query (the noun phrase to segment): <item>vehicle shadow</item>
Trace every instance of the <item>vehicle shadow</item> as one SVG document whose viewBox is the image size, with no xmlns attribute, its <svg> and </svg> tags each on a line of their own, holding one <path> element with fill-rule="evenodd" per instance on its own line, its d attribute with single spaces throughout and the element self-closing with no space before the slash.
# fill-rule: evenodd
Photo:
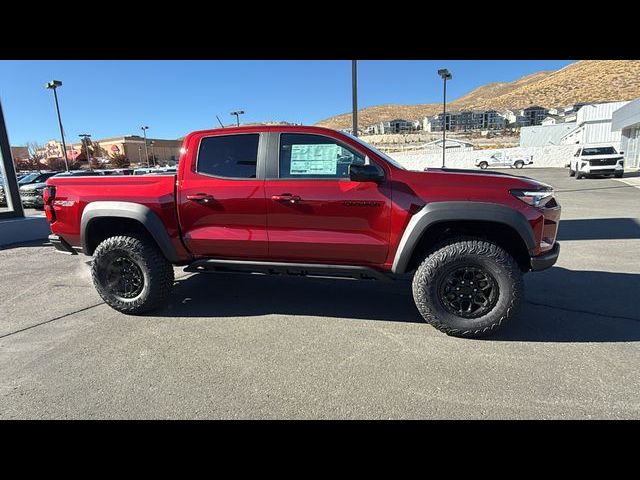
<svg viewBox="0 0 640 480">
<path fill-rule="evenodd" d="M 202 318 L 257 316 L 270 314 L 311 316 L 363 320 L 424 323 L 413 302 L 410 282 L 406 280 L 388 282 L 336 280 L 232 274 L 195 274 L 177 280 L 169 305 L 152 315 L 160 317 Z M 545 271 L 526 275 L 527 299 L 516 319 L 486 341 L 563 342 L 623 342 L 640 341 L 640 310 L 632 300 L 640 289 L 640 275 L 590 271 L 574 271 L 556 267 Z"/>
<path fill-rule="evenodd" d="M 569 240 L 599 240 L 622 239 L 640 239 L 640 220 L 633 218 L 598 218 L 596 219 L 569 219 L 560 221 L 557 238 L 558 241 Z"/>
</svg>

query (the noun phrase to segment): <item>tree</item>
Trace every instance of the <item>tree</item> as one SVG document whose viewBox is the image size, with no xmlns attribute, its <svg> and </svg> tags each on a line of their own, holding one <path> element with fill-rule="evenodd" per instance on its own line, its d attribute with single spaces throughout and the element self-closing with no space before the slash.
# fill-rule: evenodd
<svg viewBox="0 0 640 480">
<path fill-rule="evenodd" d="M 44 146 L 37 142 L 32 141 L 27 143 L 28 153 L 29 157 L 28 162 L 26 165 L 28 170 L 37 170 L 41 168 L 41 161 L 45 159 L 45 150 Z"/>
<path fill-rule="evenodd" d="M 130 162 L 126 155 L 122 154 L 115 154 L 111 156 L 111 166 L 114 168 L 126 168 L 130 166 Z"/>
<path fill-rule="evenodd" d="M 50 158 L 48 159 L 47 160 L 47 165 L 50 171 L 51 170 L 56 171 L 60 171 L 65 170 L 65 163 L 64 159 L 58 158 Z"/>
</svg>

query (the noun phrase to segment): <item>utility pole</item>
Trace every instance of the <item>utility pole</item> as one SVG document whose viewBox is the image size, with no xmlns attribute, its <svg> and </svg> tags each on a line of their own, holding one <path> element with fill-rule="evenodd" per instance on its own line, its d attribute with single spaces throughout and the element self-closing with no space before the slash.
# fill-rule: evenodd
<svg viewBox="0 0 640 480">
<path fill-rule="evenodd" d="M 358 112 L 357 101 L 357 60 L 352 60 L 352 132 L 354 136 L 358 137 L 358 120 L 357 116 Z"/>
<path fill-rule="evenodd" d="M 65 166 L 67 173 L 69 170 L 68 160 L 63 128 L 62 124 L 61 117 L 57 95 L 57 88 L 62 86 L 62 82 L 57 80 L 53 80 L 45 84 L 45 88 L 53 90 L 54 98 L 57 114 L 61 136 Z"/>
<path fill-rule="evenodd" d="M 452 80 L 452 74 L 446 69 L 441 69 L 437 71 L 443 80 L 443 120 L 442 124 L 443 128 L 443 133 L 442 156 L 442 168 L 445 168 L 445 162 L 446 140 L 446 86 L 447 80 Z"/>
</svg>

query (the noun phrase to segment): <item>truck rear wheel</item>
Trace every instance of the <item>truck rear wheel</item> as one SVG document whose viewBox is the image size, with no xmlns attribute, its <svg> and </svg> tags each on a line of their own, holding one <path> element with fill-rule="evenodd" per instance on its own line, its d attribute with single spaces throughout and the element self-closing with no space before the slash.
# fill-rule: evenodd
<svg viewBox="0 0 640 480">
<path fill-rule="evenodd" d="M 522 169 L 524 165 L 524 162 L 522 161 L 516 161 L 514 165 L 516 169 Z"/>
<path fill-rule="evenodd" d="M 488 163 L 486 162 L 481 162 L 479 165 L 480 168 L 483 169 L 487 169 L 488 165 Z"/>
<path fill-rule="evenodd" d="M 174 279 L 173 267 L 163 255 L 154 242 L 144 237 L 130 236 L 117 236 L 108 238 L 98 245 L 94 253 L 91 272 L 94 284 L 102 299 L 111 307 L 120 312 L 130 314 L 140 314 L 157 308 L 168 298 Z"/>
<path fill-rule="evenodd" d="M 521 271 L 517 263 L 504 249 L 490 242 L 475 238 L 466 238 L 460 237 L 440 245 L 422 263 L 418 268 L 413 279 L 413 295 L 416 306 L 426 321 L 439 330 L 451 336 L 472 338 L 479 337 L 492 333 L 514 316 L 524 296 L 524 288 Z"/>
</svg>

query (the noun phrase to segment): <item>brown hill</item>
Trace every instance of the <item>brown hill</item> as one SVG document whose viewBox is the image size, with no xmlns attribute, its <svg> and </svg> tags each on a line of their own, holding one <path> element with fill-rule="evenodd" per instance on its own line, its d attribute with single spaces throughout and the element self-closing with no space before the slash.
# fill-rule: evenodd
<svg viewBox="0 0 640 480">
<path fill-rule="evenodd" d="M 640 96 L 640 60 L 590 60 L 576 62 L 556 71 L 546 71 L 534 73 L 513 82 L 493 83 L 480 87 L 448 104 L 448 108 L 453 110 L 520 108 L 537 105 L 549 108 L 566 106 L 581 102 L 600 102 L 630 100 Z M 400 118 L 415 120 L 439 113 L 442 109 L 442 104 L 393 105 L 389 104 L 365 108 L 359 111 L 359 124 L 361 128 L 378 122 Z M 351 113 L 346 113 L 320 121 L 318 125 L 337 129 L 351 127 Z"/>
</svg>

